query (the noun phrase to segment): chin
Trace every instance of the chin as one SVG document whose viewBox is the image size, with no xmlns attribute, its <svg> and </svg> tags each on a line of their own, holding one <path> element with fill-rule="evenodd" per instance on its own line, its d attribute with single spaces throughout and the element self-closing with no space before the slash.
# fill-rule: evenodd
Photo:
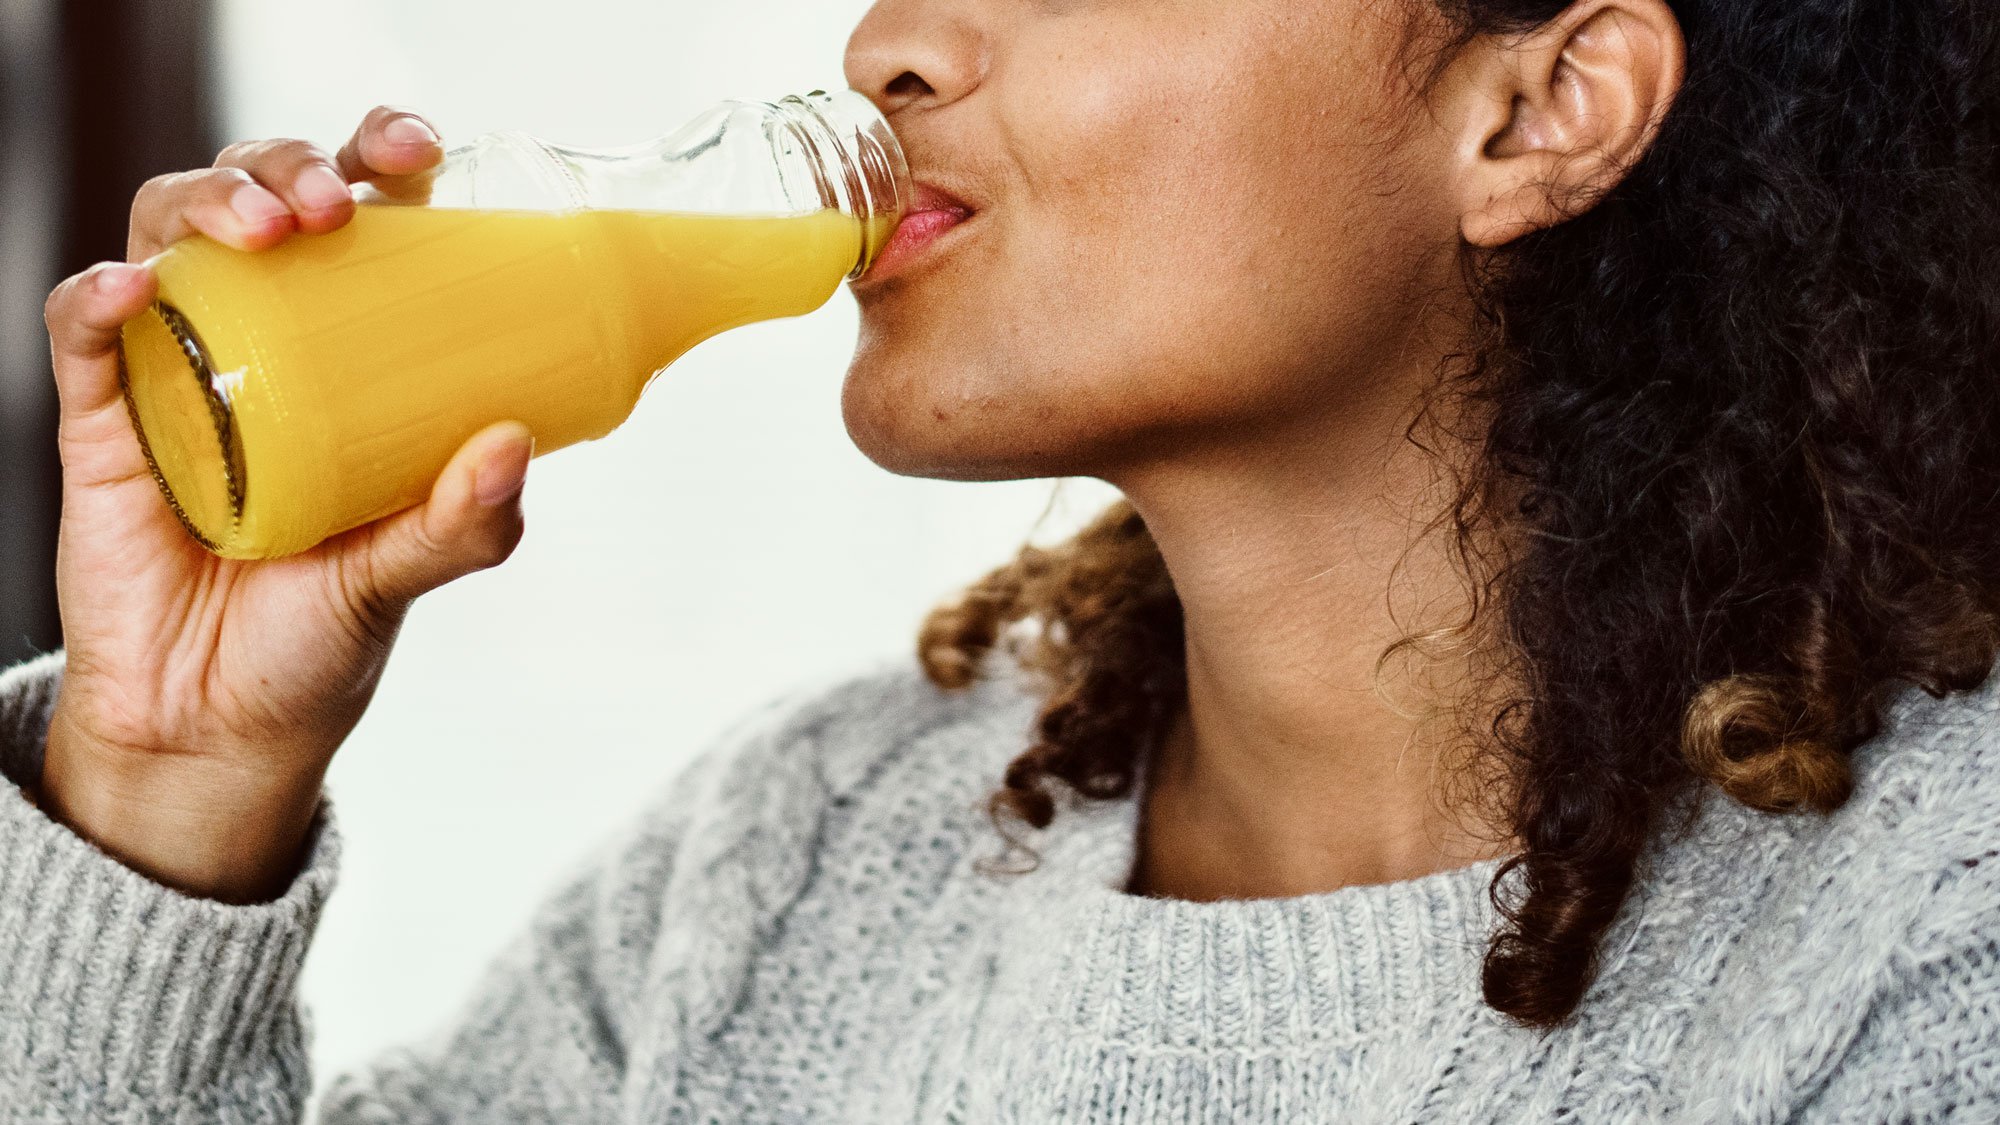
<svg viewBox="0 0 2000 1125">
<path fill-rule="evenodd" d="M 989 427 L 973 433 L 955 412 L 930 399 L 920 377 L 880 380 L 851 369 L 842 391 L 842 414 L 847 433 L 858 449 L 874 463 L 897 475 L 948 480 L 1001 480 L 1036 475 L 1018 470 L 1004 451 L 1005 441 Z"/>
<path fill-rule="evenodd" d="M 864 346 L 851 364 L 842 388 L 842 417 L 850 439 L 872 462 L 897 475 L 947 480 L 990 481 L 1078 475 L 1091 459 L 1065 431 L 1079 423 L 1076 413 L 1020 384 L 997 393 L 985 380 L 956 377 L 949 367 L 917 358 L 895 358 Z M 1051 425 L 1058 418 L 1068 425 Z"/>
</svg>

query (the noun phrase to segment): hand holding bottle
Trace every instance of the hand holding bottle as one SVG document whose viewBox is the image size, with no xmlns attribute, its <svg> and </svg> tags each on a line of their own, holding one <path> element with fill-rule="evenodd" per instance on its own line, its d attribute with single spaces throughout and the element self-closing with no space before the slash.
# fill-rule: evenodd
<svg viewBox="0 0 2000 1125">
<path fill-rule="evenodd" d="M 651 143 L 609 150 L 568 149 L 519 132 L 488 132 L 449 152 L 422 177 L 381 181 L 390 191 L 367 190 L 342 228 L 253 253 L 204 237 L 182 241 L 147 261 L 158 282 L 154 306 L 122 329 L 126 397 L 159 480 L 189 532 L 218 555 L 241 559 L 283 557 L 420 502 L 466 436 L 494 420 L 517 419 L 532 428 L 539 454 L 605 436 L 625 420 L 657 373 L 705 338 L 743 323 L 808 313 L 868 266 L 894 229 L 910 192 L 903 155 L 878 108 L 857 91 L 815 92 L 771 102 L 725 101 Z"/>
<path fill-rule="evenodd" d="M 464 441 L 420 505 L 343 533 L 302 554 L 264 563 L 218 558 L 188 536 L 164 502 L 132 427 L 119 382 L 119 331 L 153 301 L 157 280 L 140 264 L 102 263 L 59 284 L 45 309 L 59 394 L 63 496 L 56 576 L 68 658 L 37 797 L 49 812 L 140 872 L 193 894 L 239 902 L 280 893 L 299 862 L 327 763 L 370 701 L 408 605 L 421 593 L 507 558 L 523 531 L 518 498 L 533 440 L 520 422 L 496 422 Z M 253 252 L 344 226 L 356 210 L 348 184 L 366 181 L 386 195 L 418 195 L 443 152 L 434 132 L 409 112 L 382 106 L 370 112 L 338 155 L 292 139 L 231 145 L 210 169 L 158 177 L 144 185 L 133 205 L 127 261 L 137 263 L 192 232 Z"/>
</svg>

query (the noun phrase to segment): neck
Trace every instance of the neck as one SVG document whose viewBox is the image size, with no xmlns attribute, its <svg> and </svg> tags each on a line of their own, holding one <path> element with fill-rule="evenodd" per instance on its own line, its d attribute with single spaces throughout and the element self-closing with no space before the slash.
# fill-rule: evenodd
<svg viewBox="0 0 2000 1125">
<path fill-rule="evenodd" d="M 1197 899 L 1287 896 L 1417 877 L 1517 850 L 1488 815 L 1454 800 L 1454 707 L 1465 702 L 1475 669 L 1469 656 L 1396 659 L 1377 670 L 1382 652 L 1407 632 L 1459 622 L 1468 610 L 1466 585 L 1451 563 L 1449 527 L 1423 532 L 1450 499 L 1431 456 L 1404 439 L 1408 413 L 1385 409 L 1372 416 L 1348 409 L 1337 424 L 1300 425 L 1301 437 L 1189 457 L 1117 481 L 1149 526 L 1175 584 L 1186 622 L 1187 705 L 1167 735 L 1149 780 L 1134 891 Z"/>
</svg>

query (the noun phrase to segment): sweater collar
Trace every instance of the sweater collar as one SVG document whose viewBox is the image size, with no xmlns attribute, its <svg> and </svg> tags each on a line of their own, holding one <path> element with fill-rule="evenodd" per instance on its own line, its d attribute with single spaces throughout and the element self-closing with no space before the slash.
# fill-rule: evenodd
<svg viewBox="0 0 2000 1125">
<path fill-rule="evenodd" d="M 1316 1049 L 1377 1036 L 1390 1024 L 1408 1028 L 1432 1015 L 1478 1007 L 1479 967 L 1496 917 L 1486 891 L 1502 860 L 1495 858 L 1409 880 L 1352 886 L 1305 896 L 1202 902 L 1126 894 L 1136 852 L 1143 776 L 1130 797 L 1106 801 L 1069 801 L 1032 844 L 1042 858 L 1025 882 L 1024 925 L 1012 929 L 1012 958 L 1035 1007 L 1076 1033 L 1109 1031 L 1131 1049 Z"/>
</svg>

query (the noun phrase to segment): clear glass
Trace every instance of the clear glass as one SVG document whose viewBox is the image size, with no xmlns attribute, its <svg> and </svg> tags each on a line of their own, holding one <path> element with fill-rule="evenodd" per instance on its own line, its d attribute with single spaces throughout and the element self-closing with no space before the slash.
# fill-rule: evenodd
<svg viewBox="0 0 2000 1125">
<path fill-rule="evenodd" d="M 700 341 L 736 325 L 808 312 L 867 269 L 898 223 L 910 193 L 904 157 L 885 120 L 862 94 L 817 92 L 772 102 L 724 102 L 658 141 L 606 151 L 564 148 L 519 132 L 490 133 L 450 152 L 433 172 L 396 197 L 363 185 L 355 218 L 337 232 L 295 237 L 267 252 L 240 252 L 195 235 L 150 260 L 162 283 L 156 306 L 124 327 L 125 395 L 157 482 L 183 525 L 212 552 L 239 559 L 284 556 L 422 500 L 453 451 L 475 431 L 499 419 L 520 419 L 535 433 L 538 454 L 602 436 L 626 419 L 652 377 Z"/>
</svg>

